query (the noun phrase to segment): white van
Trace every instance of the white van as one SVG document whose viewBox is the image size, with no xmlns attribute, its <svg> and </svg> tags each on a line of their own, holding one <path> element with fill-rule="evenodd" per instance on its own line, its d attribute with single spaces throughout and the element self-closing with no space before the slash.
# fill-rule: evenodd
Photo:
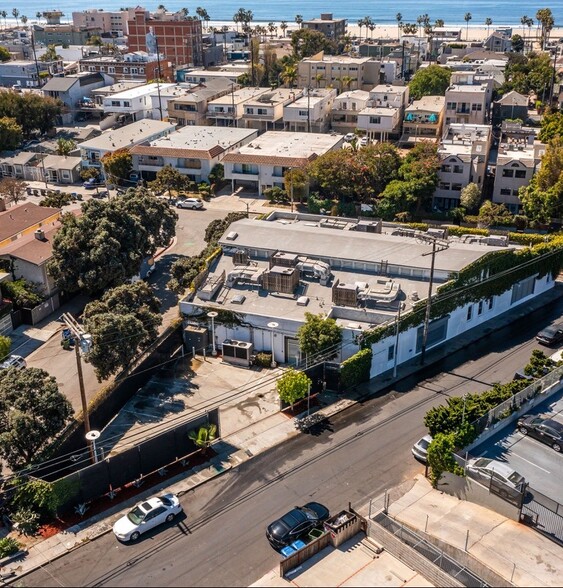
<svg viewBox="0 0 563 588">
<path fill-rule="evenodd" d="M 28 366 L 24 358 L 18 355 L 10 355 L 4 362 L 0 364 L 0 369 L 7 369 L 13 367 L 17 369 L 22 369 Z"/>
</svg>

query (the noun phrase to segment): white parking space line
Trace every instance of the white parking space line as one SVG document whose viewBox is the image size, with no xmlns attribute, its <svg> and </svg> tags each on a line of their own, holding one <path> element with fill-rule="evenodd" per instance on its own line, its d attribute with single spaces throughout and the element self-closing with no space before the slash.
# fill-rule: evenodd
<svg viewBox="0 0 563 588">
<path fill-rule="evenodd" d="M 513 452 L 511 453 L 511 457 L 513 456 L 518 458 L 543 471 L 547 473 L 548 474 L 552 473 L 551 472 L 524 458 L 517 454 Z"/>
</svg>

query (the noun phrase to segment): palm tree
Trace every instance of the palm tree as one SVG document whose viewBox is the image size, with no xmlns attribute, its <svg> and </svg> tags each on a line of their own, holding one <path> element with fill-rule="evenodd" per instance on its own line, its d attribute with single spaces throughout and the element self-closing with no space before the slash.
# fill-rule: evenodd
<svg viewBox="0 0 563 588">
<path fill-rule="evenodd" d="M 22 24 L 25 26 L 28 21 L 28 17 L 26 15 L 22 15 L 21 18 Z"/>
<path fill-rule="evenodd" d="M 167 11 L 166 7 L 162 4 L 159 4 L 157 8 L 157 10 L 165 12 Z"/>
<path fill-rule="evenodd" d="M 4 20 L 4 29 L 6 29 L 6 19 L 8 14 L 6 10 L 2 10 L 1 12 L 0 10 L 0 15 Z"/>
<path fill-rule="evenodd" d="M 302 15 L 299 14 L 295 16 L 295 21 L 299 26 L 300 30 L 302 25 L 304 19 L 303 19 Z"/>
<path fill-rule="evenodd" d="M 274 32 L 278 31 L 276 26 L 273 22 L 269 22 L 267 26 L 268 30 L 270 34 L 270 39 L 273 39 Z"/>
<path fill-rule="evenodd" d="M 316 83 L 316 87 L 318 88 L 320 87 L 320 83 L 324 80 L 324 75 L 321 73 L 317 73 L 314 77 L 314 79 Z"/>
<path fill-rule="evenodd" d="M 445 23 L 443 19 L 436 19 L 434 27 L 437 28 L 441 28 L 445 26 Z"/>
<path fill-rule="evenodd" d="M 39 23 L 42 17 L 42 12 L 38 11 L 37 13 L 36 11 L 36 17 L 38 21 Z"/>
<path fill-rule="evenodd" d="M 550 32 L 553 28 L 554 24 L 554 20 L 552 12 L 549 8 L 544 8 L 537 11 L 536 18 L 541 25 L 541 46 L 542 50 L 545 49 L 545 45 L 549 39 Z"/>
<path fill-rule="evenodd" d="M 289 64 L 285 66 L 280 75 L 280 78 L 286 87 L 293 87 L 295 81 L 298 75 L 298 71 L 297 66 L 292 64 Z"/>
<path fill-rule="evenodd" d="M 402 26 L 402 15 L 399 11 L 399 13 L 397 13 L 395 19 L 396 17 L 398 29 L 398 39 L 400 39 L 400 35 Z"/>
<path fill-rule="evenodd" d="M 493 22 L 491 18 L 486 18 L 485 20 L 485 24 L 487 27 L 487 38 L 489 35 L 489 29 Z"/>
<path fill-rule="evenodd" d="M 357 21 L 357 25 L 359 29 L 359 39 L 361 42 L 361 34 L 362 28 L 365 24 L 365 19 L 362 18 Z"/>
<path fill-rule="evenodd" d="M 287 22 L 285 21 L 281 21 L 280 26 L 281 31 L 282 29 L 282 36 L 286 37 L 285 36 L 285 31 L 287 30 L 288 26 Z"/>
<path fill-rule="evenodd" d="M 370 39 L 373 39 L 373 31 L 375 30 L 376 26 L 376 24 L 370 19 L 371 22 L 367 25 L 367 27 L 370 31 Z"/>
<path fill-rule="evenodd" d="M 16 26 L 19 26 L 19 15 L 20 13 L 18 9 L 17 8 L 13 8 L 12 10 L 12 14 L 13 16 L 16 20 Z"/>
<path fill-rule="evenodd" d="M 351 85 L 354 80 L 355 79 L 347 75 L 344 76 L 342 76 L 339 80 L 341 88 L 341 91 L 344 87 L 347 90 L 349 90 Z"/>
<path fill-rule="evenodd" d="M 223 35 L 223 43 L 225 59 L 226 59 L 226 34 L 229 30 L 229 28 L 227 25 L 223 25 L 221 28 L 221 32 Z"/>
<path fill-rule="evenodd" d="M 468 30 L 469 22 L 472 18 L 472 14 L 468 12 L 464 15 L 464 19 L 467 24 L 466 25 L 466 42 L 468 39 Z"/>
</svg>

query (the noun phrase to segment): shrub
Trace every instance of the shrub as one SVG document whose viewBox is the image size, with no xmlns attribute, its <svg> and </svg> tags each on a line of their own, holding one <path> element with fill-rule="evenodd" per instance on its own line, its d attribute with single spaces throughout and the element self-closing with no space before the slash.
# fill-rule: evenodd
<svg viewBox="0 0 563 588">
<path fill-rule="evenodd" d="M 456 446 L 456 442 L 454 433 L 445 434 L 439 433 L 433 439 L 428 448 L 428 456 L 427 461 L 431 469 L 430 474 L 430 481 L 435 488 L 442 476 L 443 472 L 447 471 L 459 475 L 463 475 L 463 469 L 455 462 L 454 453 Z"/>
<path fill-rule="evenodd" d="M 255 360 L 255 365 L 266 368 L 271 367 L 272 358 L 272 354 L 270 353 L 261 352 L 256 355 Z"/>
<path fill-rule="evenodd" d="M 72 201 L 71 195 L 68 193 L 64 193 L 48 192 L 46 197 L 39 202 L 39 206 L 48 207 L 61 208 L 64 206 L 69 205 Z"/>
<path fill-rule="evenodd" d="M 24 507 L 17 510 L 12 516 L 12 520 L 19 532 L 26 536 L 31 536 L 36 535 L 39 529 L 39 514 L 29 508 Z"/>
<path fill-rule="evenodd" d="M 279 187 L 274 186 L 274 187 L 264 190 L 263 194 L 267 198 L 269 202 L 277 204 L 284 204 L 289 202 L 289 197 L 286 191 Z"/>
<path fill-rule="evenodd" d="M 450 236 L 461 236 L 467 234 L 487 236 L 489 235 L 489 230 L 485 229 L 466 227 L 456 227 L 448 226 L 448 232 Z"/>
<path fill-rule="evenodd" d="M 20 543 L 11 537 L 5 537 L 0 540 L 0 558 L 8 557 L 8 556 L 12 555 L 17 552 L 20 548 Z"/>
<path fill-rule="evenodd" d="M 341 382 L 344 387 L 351 387 L 363 382 L 368 381 L 370 377 L 371 365 L 373 353 L 371 348 L 366 348 L 359 351 L 351 357 L 343 362 L 340 367 L 340 372 Z"/>
<path fill-rule="evenodd" d="M 321 210 L 327 211 L 331 210 L 333 205 L 333 201 L 329 199 L 322 199 L 318 197 L 318 194 L 312 194 L 308 196 L 307 202 L 308 212 L 312 214 L 320 214 Z"/>
<path fill-rule="evenodd" d="M 16 307 L 23 308 L 32 308 L 43 302 L 43 297 L 37 293 L 35 285 L 23 279 L 19 279 L 11 282 L 2 282 L 1 290 L 5 297 L 13 302 Z"/>
<path fill-rule="evenodd" d="M 550 239 L 545 235 L 534 233 L 518 233 L 510 232 L 509 235 L 509 240 L 514 243 L 526 246 L 535 245 L 548 241 Z"/>
</svg>

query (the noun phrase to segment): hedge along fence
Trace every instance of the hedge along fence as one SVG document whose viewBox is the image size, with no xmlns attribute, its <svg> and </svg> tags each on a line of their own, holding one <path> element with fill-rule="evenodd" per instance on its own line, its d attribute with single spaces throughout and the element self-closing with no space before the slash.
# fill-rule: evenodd
<svg viewBox="0 0 563 588">
<path fill-rule="evenodd" d="M 500 295 L 509 290 L 517 282 L 534 275 L 540 278 L 549 273 L 555 279 L 563 264 L 563 236 L 559 235 L 532 247 L 518 250 L 511 249 L 492 251 L 465 267 L 449 281 L 438 288 L 438 292 L 434 295 L 431 310 L 431 321 L 440 318 L 466 304 Z M 399 323 L 399 331 L 403 332 L 423 323 L 427 301 L 423 299 L 416 303 L 410 312 L 403 315 Z M 396 327 L 394 321 L 365 332 L 361 345 L 367 347 L 393 334 Z"/>
<path fill-rule="evenodd" d="M 370 375 L 372 359 L 373 354 L 371 348 L 364 348 L 343 362 L 342 362 L 340 371 L 341 385 L 347 388 L 355 386 L 370 379 Z"/>
</svg>

